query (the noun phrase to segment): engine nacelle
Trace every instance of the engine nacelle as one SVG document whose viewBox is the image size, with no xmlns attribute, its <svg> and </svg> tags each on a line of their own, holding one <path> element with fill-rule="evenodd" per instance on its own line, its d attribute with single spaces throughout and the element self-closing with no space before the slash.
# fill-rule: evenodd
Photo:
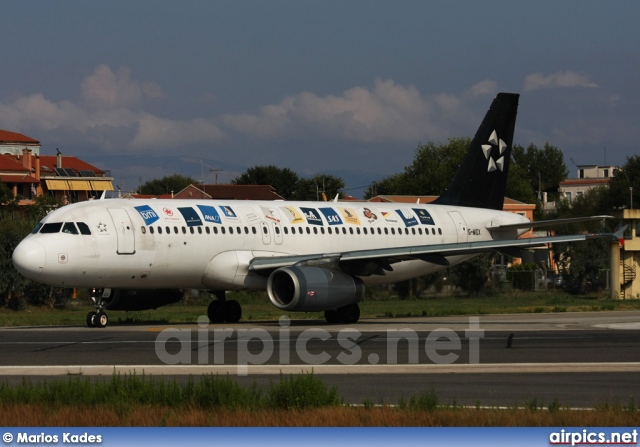
<svg viewBox="0 0 640 447">
<path fill-rule="evenodd" d="M 107 310 L 123 310 L 127 311 L 155 309 L 162 306 L 180 301 L 183 297 L 183 291 L 178 289 L 103 289 L 99 295 L 106 304 Z"/>
<path fill-rule="evenodd" d="M 334 309 L 361 301 L 364 296 L 365 287 L 360 279 L 341 272 L 317 267 L 292 266 L 278 269 L 273 272 L 268 279 L 267 290 L 272 304 L 280 309 L 287 311 L 321 311 Z"/>
</svg>

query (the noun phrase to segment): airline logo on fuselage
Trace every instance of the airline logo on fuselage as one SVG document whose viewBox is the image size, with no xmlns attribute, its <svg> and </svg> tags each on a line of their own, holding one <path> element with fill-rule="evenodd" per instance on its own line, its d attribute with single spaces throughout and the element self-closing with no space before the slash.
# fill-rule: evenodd
<svg viewBox="0 0 640 447">
<path fill-rule="evenodd" d="M 158 220 L 159 220 L 159 216 L 151 207 L 147 205 L 139 206 L 134 207 L 139 213 L 145 222 L 146 225 L 150 225 Z"/>
<path fill-rule="evenodd" d="M 435 225 L 435 223 L 429 212 L 424 209 L 419 209 L 413 208 L 413 210 L 417 215 L 419 219 L 421 224 L 426 225 Z"/>
<path fill-rule="evenodd" d="M 309 224 L 318 225 L 323 225 L 322 219 L 321 218 L 316 209 L 300 207 L 300 209 Z"/>
<path fill-rule="evenodd" d="M 220 216 L 216 209 L 212 206 L 200 205 L 196 205 L 201 212 L 205 221 L 206 222 L 210 222 L 218 224 L 222 224 Z"/>
<path fill-rule="evenodd" d="M 325 217 L 329 225 L 341 225 L 343 224 L 342 220 L 335 210 L 332 208 L 327 208 L 329 207 L 325 208 L 319 208 L 319 209 Z"/>
<path fill-rule="evenodd" d="M 417 220 L 414 216 L 409 209 L 397 209 L 396 212 L 402 219 L 405 224 L 406 227 L 411 227 L 419 224 Z"/>
<path fill-rule="evenodd" d="M 195 226 L 202 226 L 202 221 L 197 213 L 193 208 L 189 207 L 183 207 L 178 209 L 182 215 L 188 227 Z"/>
</svg>

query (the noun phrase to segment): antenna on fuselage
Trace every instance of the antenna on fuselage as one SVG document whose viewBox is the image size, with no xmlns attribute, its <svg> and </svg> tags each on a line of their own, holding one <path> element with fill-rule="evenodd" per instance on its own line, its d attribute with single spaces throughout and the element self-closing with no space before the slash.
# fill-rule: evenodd
<svg viewBox="0 0 640 447">
<path fill-rule="evenodd" d="M 340 193 L 337 193 L 333 201 L 334 202 L 338 203 L 336 202 L 338 202 L 339 194 Z"/>
<path fill-rule="evenodd" d="M 99 200 L 104 200 L 106 196 L 106 190 L 103 190 Z"/>
</svg>

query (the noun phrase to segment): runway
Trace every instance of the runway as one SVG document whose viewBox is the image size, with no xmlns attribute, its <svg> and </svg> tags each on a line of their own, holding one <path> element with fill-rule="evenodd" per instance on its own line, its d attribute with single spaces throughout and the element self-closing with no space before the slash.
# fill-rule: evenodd
<svg viewBox="0 0 640 447">
<path fill-rule="evenodd" d="M 91 329 L 84 327 L 0 328 L 0 381 L 19 382 L 25 374 L 35 380 L 55 380 L 69 376 L 106 377 L 116 372 L 172 376 L 185 381 L 187 376 L 209 373 L 234 375 L 240 383 L 267 384 L 281 374 L 312 372 L 330 385 L 335 385 L 347 403 L 362 403 L 365 399 L 377 403 L 391 404 L 432 389 L 442 402 L 469 405 L 506 406 L 524 405 L 534 399 L 543 404 L 557 400 L 562 406 L 591 407 L 607 403 L 626 405 L 640 397 L 640 312 L 586 312 L 572 313 L 465 316 L 364 320 L 350 327 L 309 320 L 247 322 L 231 325 L 194 324 L 167 326 L 130 326 L 114 324 L 104 329 Z"/>
</svg>

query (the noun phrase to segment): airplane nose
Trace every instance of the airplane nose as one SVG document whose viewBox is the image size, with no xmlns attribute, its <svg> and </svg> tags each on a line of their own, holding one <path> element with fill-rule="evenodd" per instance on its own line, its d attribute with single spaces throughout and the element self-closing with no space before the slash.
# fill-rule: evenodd
<svg viewBox="0 0 640 447">
<path fill-rule="evenodd" d="M 45 250 L 44 246 L 37 242 L 28 239 L 20 242 L 13 252 L 12 259 L 14 265 L 17 271 L 27 278 L 34 279 L 42 272 L 45 264 Z"/>
</svg>

